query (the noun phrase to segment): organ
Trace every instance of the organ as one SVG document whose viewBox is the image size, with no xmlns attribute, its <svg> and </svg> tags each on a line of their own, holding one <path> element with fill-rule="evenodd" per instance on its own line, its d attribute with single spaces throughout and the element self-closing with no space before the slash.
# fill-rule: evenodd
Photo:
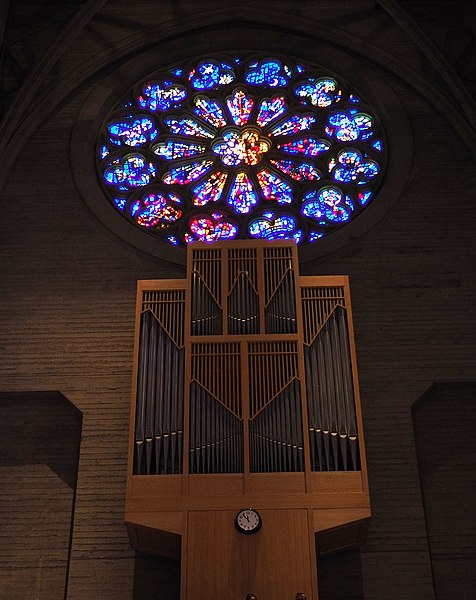
<svg viewBox="0 0 476 600">
<path fill-rule="evenodd" d="M 299 276 L 297 249 L 292 242 L 243 241 L 191 244 L 187 251 L 187 277 L 180 280 L 138 281 L 135 347 L 125 524 L 135 549 L 181 559 L 181 600 L 199 600 L 217 597 L 240 600 L 252 591 L 259 600 L 290 600 L 303 591 L 310 600 L 318 597 L 316 557 L 362 543 L 370 515 L 370 510 L 348 277 L 344 276 Z"/>
</svg>

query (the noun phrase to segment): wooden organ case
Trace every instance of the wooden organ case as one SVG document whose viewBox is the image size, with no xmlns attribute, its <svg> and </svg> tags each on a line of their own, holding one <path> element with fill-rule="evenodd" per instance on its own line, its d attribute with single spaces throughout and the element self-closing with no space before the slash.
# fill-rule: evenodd
<svg viewBox="0 0 476 600">
<path fill-rule="evenodd" d="M 298 592 L 304 592 L 309 600 L 318 598 L 316 556 L 362 543 L 370 513 L 348 280 L 347 276 L 299 277 L 297 250 L 292 242 L 238 242 L 190 245 L 187 252 L 187 279 L 180 280 L 139 281 L 138 286 L 133 393 L 126 506 L 126 522 L 132 545 L 140 551 L 181 559 L 181 600 L 203 600 L 216 597 L 243 600 L 250 591 L 260 600 L 293 600 Z M 253 534 L 249 513 L 245 513 L 241 532 L 236 521 L 239 510 L 253 508 L 261 519 Z"/>
</svg>

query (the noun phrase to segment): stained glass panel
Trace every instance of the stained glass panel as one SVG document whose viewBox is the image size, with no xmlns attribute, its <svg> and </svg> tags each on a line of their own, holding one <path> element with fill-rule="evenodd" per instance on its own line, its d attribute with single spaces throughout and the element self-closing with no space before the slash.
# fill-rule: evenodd
<svg viewBox="0 0 476 600">
<path fill-rule="evenodd" d="M 256 54 L 248 56 L 212 56 L 159 70 L 127 92 L 105 120 L 95 151 L 102 187 L 113 207 L 132 223 L 169 244 L 181 246 L 197 240 L 214 241 L 231 237 L 261 237 L 267 239 L 293 239 L 298 243 L 315 243 L 358 216 L 374 202 L 385 171 L 386 149 L 385 136 L 379 120 L 361 93 L 351 89 L 346 82 L 318 67 L 280 58 Z M 188 201 L 183 203 L 175 192 L 176 188 Z M 138 198 L 138 190 L 145 192 Z"/>
<path fill-rule="evenodd" d="M 228 203 L 237 213 L 246 214 L 251 211 L 252 207 L 256 205 L 258 201 L 258 197 L 251 181 L 246 172 L 240 171 L 236 175 L 227 199 Z"/>
<path fill-rule="evenodd" d="M 235 91 L 231 97 L 227 99 L 227 106 L 234 124 L 240 126 L 246 125 L 249 121 L 254 102 L 253 98 L 240 89 Z"/>
</svg>

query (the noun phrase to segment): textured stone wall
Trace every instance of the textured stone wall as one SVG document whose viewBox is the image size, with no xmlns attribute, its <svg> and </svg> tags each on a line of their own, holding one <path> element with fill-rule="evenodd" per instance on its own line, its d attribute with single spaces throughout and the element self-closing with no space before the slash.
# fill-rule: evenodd
<svg viewBox="0 0 476 600">
<path fill-rule="evenodd" d="M 475 320 L 475 167 L 460 119 L 428 84 L 433 73 L 412 42 L 373 2 L 275 2 L 270 10 L 265 2 L 251 2 L 246 8 L 235 2 L 140 2 L 129 4 L 109 1 L 59 57 L 17 128 L 15 146 L 4 160 L 8 168 L 2 193 L 1 245 L 0 392 L 60 390 L 83 414 L 82 433 L 67 593 L 68 600 L 144 600 L 177 597 L 179 567 L 170 561 L 133 556 L 123 523 L 136 280 L 183 277 L 183 269 L 144 254 L 113 234 L 92 214 L 79 191 L 71 162 L 71 136 L 85 101 L 114 71 L 114 67 L 148 46 L 155 57 L 169 60 L 168 49 L 177 55 L 213 49 L 215 41 L 226 50 L 227 31 L 235 46 L 243 29 L 242 46 L 323 57 L 344 76 L 358 79 L 358 71 L 370 75 L 364 86 L 383 85 L 394 94 L 410 125 L 392 133 L 389 160 L 402 171 L 393 175 L 398 195 L 389 211 L 381 211 L 380 220 L 335 251 L 303 265 L 302 274 L 350 274 L 373 516 L 366 545 L 360 555 L 346 554 L 334 563 L 350 574 L 348 588 L 335 579 L 337 570 L 327 558 L 323 569 L 322 600 L 361 598 L 367 600 L 431 600 L 435 598 L 427 533 L 417 465 L 411 406 L 436 381 L 476 381 L 474 358 Z M 8 577 L 0 579 L 0 600 L 51 597 L 42 591 L 51 571 L 44 565 L 30 594 L 9 588 Z M 0 570 L 14 569 L 14 553 L 0 553 Z M 391 107 L 382 98 L 380 108 L 391 123 Z M 409 148 L 408 161 L 398 155 L 398 147 Z M 186 37 L 183 32 L 198 27 L 202 30 Z M 81 168 L 93 169 L 92 159 Z"/>
</svg>

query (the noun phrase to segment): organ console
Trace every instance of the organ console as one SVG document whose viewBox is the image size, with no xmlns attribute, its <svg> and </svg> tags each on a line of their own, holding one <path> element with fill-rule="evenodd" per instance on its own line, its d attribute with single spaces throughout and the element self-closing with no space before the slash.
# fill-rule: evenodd
<svg viewBox="0 0 476 600">
<path fill-rule="evenodd" d="M 251 588 L 261 600 L 291 600 L 300 591 L 312 600 L 318 598 L 316 556 L 356 545 L 363 541 L 370 512 L 348 277 L 342 276 L 309 277 L 299 276 L 297 250 L 293 242 L 240 241 L 209 244 L 195 243 L 188 246 L 186 280 L 138 281 L 135 348 L 126 506 L 126 523 L 132 545 L 137 549 L 181 560 L 181 600 L 204 600 L 211 597 L 244 598 Z"/>
</svg>

